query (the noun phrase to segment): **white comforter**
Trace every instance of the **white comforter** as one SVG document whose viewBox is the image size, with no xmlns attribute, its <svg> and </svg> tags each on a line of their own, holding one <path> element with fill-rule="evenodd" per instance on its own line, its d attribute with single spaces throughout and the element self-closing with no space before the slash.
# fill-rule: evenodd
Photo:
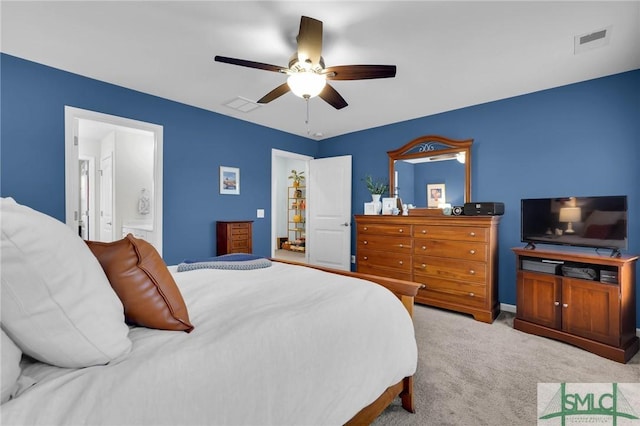
<svg viewBox="0 0 640 426">
<path fill-rule="evenodd" d="M 375 399 L 389 386 L 414 373 L 417 365 L 417 351 L 412 322 L 405 308 L 393 294 L 377 284 L 293 265 L 274 263 L 272 267 L 246 271 L 222 270 L 198 270 L 178 273 L 171 267 L 184 298 L 195 330 L 191 333 L 134 328 L 129 332 L 134 348 L 127 357 L 110 365 L 80 369 L 64 369 L 37 363 L 25 365 L 25 374 L 35 378 L 38 383 L 1 407 L 3 425 L 53 424 L 64 425 L 236 425 L 301 425 L 342 424 Z"/>
</svg>

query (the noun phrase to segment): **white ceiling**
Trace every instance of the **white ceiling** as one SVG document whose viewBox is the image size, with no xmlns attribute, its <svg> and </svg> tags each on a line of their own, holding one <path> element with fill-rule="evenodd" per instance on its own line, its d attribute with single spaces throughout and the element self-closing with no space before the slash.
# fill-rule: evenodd
<svg viewBox="0 0 640 426">
<path fill-rule="evenodd" d="M 640 1 L 562 1 L 550 2 L 502 1 L 496 2 L 474 1 L 365 1 L 337 2 L 291 1 L 183 1 L 29 2 L 4 0 L 1 4 L 1 49 L 5 53 L 297 135 L 318 139 L 330 137 L 636 69 L 640 69 Z M 323 57 L 327 66 L 358 64 L 398 65 L 396 78 L 359 81 L 335 81 L 331 83 L 350 105 L 337 111 L 319 98 L 311 99 L 309 121 L 306 125 L 305 101 L 289 93 L 246 114 L 224 105 L 238 96 L 255 101 L 285 81 L 286 75 L 215 62 L 214 55 L 219 55 L 285 66 L 294 50 L 301 14 L 324 21 Z M 609 44 L 574 55 L 574 37 L 609 27 Z"/>
</svg>

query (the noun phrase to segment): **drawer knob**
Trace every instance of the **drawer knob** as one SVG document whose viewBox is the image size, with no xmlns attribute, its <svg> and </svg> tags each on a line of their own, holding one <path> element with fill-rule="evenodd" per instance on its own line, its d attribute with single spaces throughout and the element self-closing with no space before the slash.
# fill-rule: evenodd
<svg viewBox="0 0 640 426">
<path fill-rule="evenodd" d="M 568 304 L 564 303 L 562 304 L 563 308 L 567 308 L 568 306 Z"/>
<path fill-rule="evenodd" d="M 468 251 L 470 252 L 469 253 L 473 255 L 474 254 L 477 252 L 473 249 L 472 249 Z"/>
<path fill-rule="evenodd" d="M 472 237 L 475 237 L 476 236 L 475 232 L 471 232 L 468 234 Z"/>
<path fill-rule="evenodd" d="M 403 233 L 403 229 L 401 227 L 398 231 L 398 232 Z"/>
<path fill-rule="evenodd" d="M 559 301 L 555 301 L 554 304 L 554 306 L 559 306 L 560 304 L 560 302 Z"/>
<path fill-rule="evenodd" d="M 401 259 L 398 263 L 401 265 L 403 265 L 403 261 Z"/>
<path fill-rule="evenodd" d="M 473 269 L 469 271 L 470 276 L 471 275 L 475 275 L 475 269 L 474 271 Z"/>
<path fill-rule="evenodd" d="M 423 269 L 427 269 L 426 268 L 427 265 L 423 263 L 422 265 L 421 263 L 421 268 Z"/>
<path fill-rule="evenodd" d="M 399 247 L 402 248 L 404 247 L 403 244 L 399 244 Z"/>
<path fill-rule="evenodd" d="M 422 246 L 421 248 L 422 250 L 426 250 L 426 246 Z"/>
<path fill-rule="evenodd" d="M 366 256 L 363 257 L 364 260 L 368 260 L 368 257 Z"/>
<path fill-rule="evenodd" d="M 476 295 L 472 292 L 470 292 L 469 295 L 470 297 L 474 297 Z"/>
<path fill-rule="evenodd" d="M 366 241 L 363 241 L 363 244 L 366 245 L 368 244 L 368 241 L 364 240 Z"/>
<path fill-rule="evenodd" d="M 367 229 L 368 231 L 368 226 L 367 228 L 366 226 L 362 229 L 366 231 Z"/>
<path fill-rule="evenodd" d="M 426 234 L 427 232 L 424 228 L 421 232 L 422 234 Z"/>
</svg>

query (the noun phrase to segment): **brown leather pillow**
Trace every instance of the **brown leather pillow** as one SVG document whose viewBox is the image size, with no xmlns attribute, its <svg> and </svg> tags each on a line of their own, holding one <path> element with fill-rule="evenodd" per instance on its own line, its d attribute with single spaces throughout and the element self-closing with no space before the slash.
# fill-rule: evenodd
<svg viewBox="0 0 640 426">
<path fill-rule="evenodd" d="M 114 290 L 123 303 L 125 318 L 128 323 L 155 329 L 192 331 L 194 327 L 190 322 L 186 306 L 179 290 L 172 276 L 163 260 L 153 246 L 146 241 L 134 238 L 130 233 L 124 239 L 109 243 L 86 241 L 90 249 L 97 258 Z"/>
</svg>

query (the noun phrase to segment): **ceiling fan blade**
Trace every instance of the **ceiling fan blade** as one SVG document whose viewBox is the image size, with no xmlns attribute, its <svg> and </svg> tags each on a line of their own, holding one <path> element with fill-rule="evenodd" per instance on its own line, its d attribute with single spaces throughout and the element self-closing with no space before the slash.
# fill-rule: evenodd
<svg viewBox="0 0 640 426">
<path fill-rule="evenodd" d="M 344 98 L 331 86 L 328 84 L 326 84 L 323 90 L 318 96 L 337 109 L 342 109 L 348 105 Z"/>
<path fill-rule="evenodd" d="M 264 104 L 268 103 L 285 94 L 291 90 L 286 82 L 277 87 L 257 101 L 257 103 Z"/>
<path fill-rule="evenodd" d="M 315 66 L 319 65 L 321 58 L 323 31 L 323 22 L 306 16 L 302 16 L 300 23 L 299 33 L 297 37 L 298 49 L 298 60 L 305 62 L 311 62 L 311 64 Z"/>
<path fill-rule="evenodd" d="M 215 61 L 236 65 L 252 68 L 259 69 L 276 72 L 283 72 L 286 68 L 274 65 L 246 60 L 227 57 L 221 56 L 215 56 Z"/>
<path fill-rule="evenodd" d="M 323 72 L 327 74 L 327 80 L 359 80 L 366 79 L 389 78 L 395 77 L 396 71 L 396 65 L 347 65 L 345 66 L 334 66 L 326 68 Z"/>
</svg>

